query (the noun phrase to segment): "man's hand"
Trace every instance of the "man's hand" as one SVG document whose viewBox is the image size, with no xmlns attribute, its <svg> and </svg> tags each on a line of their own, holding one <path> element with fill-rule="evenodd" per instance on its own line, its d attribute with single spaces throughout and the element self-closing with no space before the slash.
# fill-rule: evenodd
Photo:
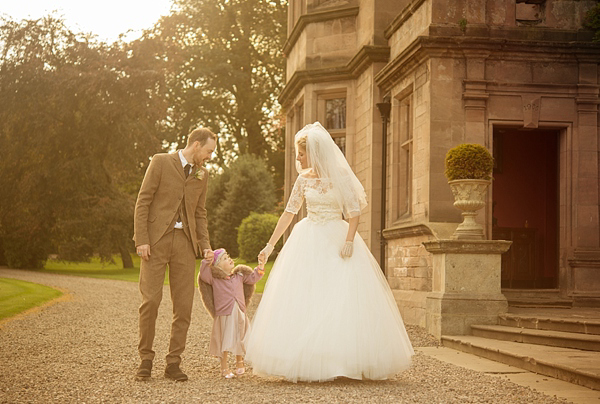
<svg viewBox="0 0 600 404">
<path fill-rule="evenodd" d="M 143 245 L 137 246 L 136 249 L 137 255 L 141 257 L 144 261 L 148 261 L 151 254 L 150 251 L 150 246 L 149 244 L 145 244 Z"/>
<path fill-rule="evenodd" d="M 204 259 L 208 260 L 208 261 L 212 262 L 214 258 L 214 251 L 210 249 L 206 249 L 202 251 L 204 252 L 203 253 Z"/>
<path fill-rule="evenodd" d="M 353 242 L 351 241 L 346 241 L 342 249 L 340 254 L 342 258 L 349 258 L 352 256 L 353 252 Z"/>
</svg>

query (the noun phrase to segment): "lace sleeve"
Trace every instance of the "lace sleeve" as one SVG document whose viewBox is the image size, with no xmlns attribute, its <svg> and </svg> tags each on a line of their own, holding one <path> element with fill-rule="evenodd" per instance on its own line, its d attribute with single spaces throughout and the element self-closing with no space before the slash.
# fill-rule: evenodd
<svg viewBox="0 0 600 404">
<path fill-rule="evenodd" d="M 341 195 L 341 202 L 343 209 L 343 214 L 345 218 L 352 218 L 361 215 L 361 210 L 365 208 L 367 204 L 364 190 L 358 181 L 355 176 L 346 176 L 341 179 L 338 187 L 336 188 Z M 354 184 L 358 182 L 358 186 Z"/>
<path fill-rule="evenodd" d="M 298 176 L 295 183 L 288 201 L 285 211 L 290 213 L 297 214 L 302 205 L 304 197 L 304 180 L 302 176 Z"/>
</svg>

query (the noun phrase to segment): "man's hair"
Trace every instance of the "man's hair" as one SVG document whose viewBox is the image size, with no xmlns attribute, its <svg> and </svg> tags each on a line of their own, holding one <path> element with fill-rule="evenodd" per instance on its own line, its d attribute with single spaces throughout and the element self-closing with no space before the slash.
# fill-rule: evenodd
<svg viewBox="0 0 600 404">
<path fill-rule="evenodd" d="M 204 128 L 197 128 L 192 131 L 188 136 L 187 143 L 188 146 L 192 144 L 197 141 L 203 146 L 209 138 L 210 138 L 216 141 L 216 135 L 208 129 Z"/>
</svg>

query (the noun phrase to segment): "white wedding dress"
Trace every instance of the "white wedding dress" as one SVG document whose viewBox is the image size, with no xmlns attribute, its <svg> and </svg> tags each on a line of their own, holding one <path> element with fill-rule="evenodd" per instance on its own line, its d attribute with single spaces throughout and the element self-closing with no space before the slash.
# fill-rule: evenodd
<svg viewBox="0 0 600 404">
<path fill-rule="evenodd" d="M 355 235 L 353 256 L 345 259 L 340 256 L 348 231 L 348 223 L 342 219 L 342 214 L 327 180 L 298 176 L 285 211 L 296 213 L 306 198 L 308 216 L 296 224 L 274 264 L 252 324 L 252 330 L 247 339 L 247 361 L 251 363 L 255 374 L 266 376 L 281 376 L 291 381 L 325 381 L 342 376 L 355 379 L 384 379 L 408 368 L 414 353 L 392 293 L 380 267 L 359 235 Z"/>
</svg>

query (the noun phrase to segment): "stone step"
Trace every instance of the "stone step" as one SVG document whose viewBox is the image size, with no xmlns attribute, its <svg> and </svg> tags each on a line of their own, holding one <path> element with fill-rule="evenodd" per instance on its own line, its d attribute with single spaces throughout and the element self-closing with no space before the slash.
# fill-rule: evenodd
<svg viewBox="0 0 600 404">
<path fill-rule="evenodd" d="M 572 301 L 568 300 L 563 301 L 563 300 L 536 299 L 535 299 L 517 299 L 513 300 L 508 300 L 508 304 L 512 307 L 533 308 L 568 308 L 572 307 Z"/>
<path fill-rule="evenodd" d="M 529 289 L 502 289 L 502 292 L 505 296 L 510 306 L 515 307 L 542 308 L 571 308 L 574 300 L 565 298 L 560 297 L 559 290 L 557 289 L 537 289 L 533 290 Z"/>
<path fill-rule="evenodd" d="M 473 354 L 533 372 L 545 375 L 597 390 L 600 390 L 600 352 L 579 350 L 569 348 L 553 347 L 531 344 L 497 340 L 474 336 L 441 336 L 442 345 L 461 351 Z"/>
<path fill-rule="evenodd" d="M 499 340 L 542 345 L 593 351 L 600 351 L 600 335 L 583 334 L 568 332 L 541 330 L 511 327 L 499 325 L 472 325 L 471 329 L 474 336 Z"/>
<path fill-rule="evenodd" d="M 505 313 L 498 316 L 498 324 L 505 326 L 532 329 L 556 331 L 585 334 L 600 335 L 600 319 L 594 318 L 577 318 L 573 316 L 569 317 L 547 316 L 531 316 L 519 314 Z"/>
</svg>

